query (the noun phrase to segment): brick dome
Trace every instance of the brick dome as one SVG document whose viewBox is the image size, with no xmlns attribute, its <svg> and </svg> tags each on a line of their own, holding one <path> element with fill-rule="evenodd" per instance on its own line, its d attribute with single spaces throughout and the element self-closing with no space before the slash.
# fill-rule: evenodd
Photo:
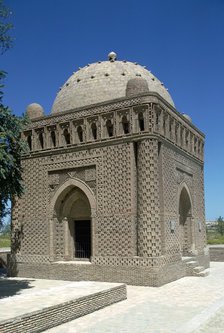
<svg viewBox="0 0 224 333">
<path fill-rule="evenodd" d="M 42 106 L 40 104 L 36 103 L 32 103 L 28 105 L 26 109 L 26 112 L 29 118 L 32 119 L 38 118 L 43 116 L 44 114 L 44 110 Z"/>
<path fill-rule="evenodd" d="M 145 91 L 156 92 L 170 104 L 174 107 L 174 103 L 170 95 L 164 85 L 155 76 L 142 66 L 132 62 L 124 61 L 117 61 L 115 53 L 111 52 L 108 56 L 109 57 L 108 61 L 104 61 L 91 64 L 81 68 L 68 79 L 58 93 L 52 107 L 52 114 L 90 105 L 128 96 L 130 95 L 126 92 L 130 92 L 130 80 L 137 78 L 142 78 L 147 84 L 148 88 L 144 89 Z M 136 83 L 142 80 L 137 80 L 135 81 L 131 81 Z M 139 93 L 142 93 L 142 89 L 139 88 Z"/>
</svg>

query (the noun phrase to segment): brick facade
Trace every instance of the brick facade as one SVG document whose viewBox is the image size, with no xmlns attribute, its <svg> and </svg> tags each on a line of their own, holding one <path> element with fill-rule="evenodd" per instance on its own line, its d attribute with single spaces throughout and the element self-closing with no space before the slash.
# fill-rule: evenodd
<svg viewBox="0 0 224 333">
<path fill-rule="evenodd" d="M 14 274 L 36 277 L 51 277 L 75 280 L 86 279 L 92 280 L 121 282 L 144 285 L 159 285 L 184 276 L 186 272 L 182 259 L 183 256 L 203 257 L 205 268 L 209 263 L 206 247 L 204 208 L 203 159 L 204 135 L 184 116 L 178 113 L 170 101 L 166 101 L 159 91 L 137 92 L 135 80 L 135 96 L 127 96 L 97 104 L 61 112 L 53 112 L 50 116 L 34 117 L 23 133 L 23 138 L 29 142 L 30 150 L 23 158 L 25 194 L 14 206 L 13 225 L 14 256 L 16 264 Z M 79 265 L 77 243 L 81 242 L 76 222 L 90 220 L 91 232 L 91 253 L 88 264 Z M 57 273 L 54 269 L 56 261 L 69 261 L 74 262 L 65 275 Z M 28 110 L 32 119 L 32 110 Z"/>
</svg>

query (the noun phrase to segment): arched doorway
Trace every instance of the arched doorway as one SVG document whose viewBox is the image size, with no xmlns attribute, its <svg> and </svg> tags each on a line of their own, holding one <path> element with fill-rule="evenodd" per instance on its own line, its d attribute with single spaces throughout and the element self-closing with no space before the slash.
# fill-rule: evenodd
<svg viewBox="0 0 224 333">
<path fill-rule="evenodd" d="M 182 255 L 186 255 L 190 254 L 192 245 L 192 206 L 190 196 L 188 191 L 186 187 L 184 186 L 181 191 L 180 193 L 179 200 L 179 238 L 180 248 Z"/>
<path fill-rule="evenodd" d="M 54 235 L 52 238 L 61 240 L 61 244 L 63 242 L 64 253 L 63 257 L 67 260 L 82 259 L 88 259 L 92 256 L 93 240 L 92 220 L 94 215 L 95 207 L 95 199 L 91 190 L 84 182 L 74 179 L 70 179 L 61 186 L 56 192 L 51 202 L 54 216 L 53 220 L 54 225 L 51 226 L 52 234 Z M 55 228 L 55 225 L 62 226 L 59 228 Z"/>
</svg>

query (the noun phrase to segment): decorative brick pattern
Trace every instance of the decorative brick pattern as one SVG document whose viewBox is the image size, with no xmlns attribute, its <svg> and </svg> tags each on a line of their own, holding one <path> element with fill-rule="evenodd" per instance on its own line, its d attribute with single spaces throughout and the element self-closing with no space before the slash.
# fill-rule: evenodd
<svg viewBox="0 0 224 333">
<path fill-rule="evenodd" d="M 165 245 L 167 253 L 174 253 L 179 250 L 180 245 L 179 232 L 180 234 L 179 215 L 179 204 L 178 191 L 182 183 L 186 184 L 190 192 L 192 201 L 192 212 L 191 229 L 188 228 L 189 235 L 189 239 L 193 237 L 192 241 L 199 254 L 202 253 L 205 246 L 206 246 L 205 237 L 205 227 L 203 226 L 199 232 L 198 221 L 203 221 L 202 224 L 204 224 L 205 218 L 204 219 L 203 174 L 202 167 L 192 160 L 187 159 L 184 155 L 180 154 L 176 151 L 174 152 L 171 147 L 164 145 L 163 150 L 163 180 L 164 188 L 163 192 L 164 200 L 164 218 L 166 237 Z M 174 221 L 176 230 L 173 234 L 170 229 L 170 221 Z"/>
<path fill-rule="evenodd" d="M 90 181 L 94 181 L 96 178 L 96 172 L 95 168 L 88 168 L 86 169 L 85 170 L 85 180 L 86 182 Z"/>
<path fill-rule="evenodd" d="M 126 257 L 110 256 L 94 257 L 91 259 L 91 263 L 94 264 L 113 266 L 122 266 L 143 267 L 161 267 L 168 263 L 178 262 L 180 259 L 180 255 L 176 253 L 176 254 L 168 256 L 150 257 Z"/>
<path fill-rule="evenodd" d="M 145 257 L 156 256 L 161 255 L 161 234 L 159 214 L 159 207 L 158 170 L 157 141 L 152 139 L 150 140 L 145 140 L 140 142 L 138 150 L 138 255 Z"/>
<path fill-rule="evenodd" d="M 97 231 L 98 243 L 98 253 L 103 256 L 129 256 L 133 255 L 132 236 L 131 221 L 131 217 L 120 215 L 113 215 L 111 216 L 107 216 L 98 219 Z"/>
<path fill-rule="evenodd" d="M 19 276 L 24 277 L 31 277 L 36 276 L 37 278 L 52 279 L 75 281 L 98 281 L 119 282 L 132 285 L 149 286 L 160 286 L 166 283 L 173 281 L 186 275 L 186 265 L 181 261 L 177 261 L 158 267 L 147 266 L 143 267 L 133 266 L 116 266 L 114 267 L 110 265 L 90 265 L 80 264 L 82 265 L 74 264 L 43 264 L 18 264 L 17 268 Z"/>
<path fill-rule="evenodd" d="M 187 254 L 198 257 L 207 264 L 208 260 L 205 254 L 206 238 L 204 207 L 203 153 L 204 135 L 189 121 L 189 117 L 180 114 L 159 95 L 147 91 L 136 96 L 118 99 L 109 102 L 67 111 L 33 120 L 25 129 L 24 138 L 28 135 L 32 140 L 32 150 L 23 157 L 25 193 L 13 207 L 13 250 L 20 268 L 19 273 L 24 274 L 25 265 L 34 276 L 38 273 L 35 267 L 48 263 L 52 274 L 57 278 L 62 277 L 61 272 L 56 272 L 50 262 L 76 259 L 76 220 L 90 221 L 91 229 L 91 242 L 90 269 L 84 265 L 74 266 L 65 274 L 65 278 L 75 278 L 73 274 L 91 279 L 114 281 L 122 281 L 144 285 L 158 285 L 182 276 L 187 273 L 180 257 Z M 43 133 L 44 145 L 40 146 L 39 132 Z M 49 129 L 55 132 L 55 141 L 49 135 Z M 105 123 L 109 118 L 111 122 L 109 130 Z M 125 127 L 121 120 L 126 116 Z M 67 130 L 67 139 L 63 131 Z M 90 126 L 95 123 L 95 130 Z M 142 82 L 141 78 L 134 83 Z M 81 132 L 77 133 L 79 125 Z"/>
<path fill-rule="evenodd" d="M 136 236 L 134 234 L 131 211 L 132 210 L 131 175 L 131 147 L 127 143 L 115 146 L 107 147 L 103 148 L 103 159 L 102 163 L 103 167 L 103 185 L 103 193 L 102 197 L 103 201 L 103 211 L 98 214 L 96 234 L 98 241 L 98 253 L 105 256 L 109 255 L 128 256 L 133 254 L 133 243 Z"/>
<path fill-rule="evenodd" d="M 43 169 L 41 163 L 41 159 L 33 159 L 29 160 L 24 160 L 23 163 L 24 175 L 25 193 L 22 200 L 22 210 L 20 210 L 20 219 L 19 223 L 23 228 L 23 234 L 27 236 L 22 238 L 22 247 L 21 249 L 22 253 L 27 254 L 31 253 L 37 255 L 44 255 L 48 252 L 47 227 L 46 219 L 44 218 L 46 215 L 46 190 L 44 186 L 43 179 Z"/>
<path fill-rule="evenodd" d="M 51 260 L 49 256 L 39 255 L 16 255 L 16 260 L 19 264 L 21 262 L 32 263 L 50 263 Z"/>
<path fill-rule="evenodd" d="M 38 126 L 39 127 L 47 125 L 53 125 L 56 123 L 61 122 L 65 122 L 70 120 L 77 119 L 87 116 L 92 116 L 94 112 L 94 114 L 99 114 L 112 111 L 113 110 L 121 109 L 132 106 L 133 105 L 137 105 L 145 102 L 144 98 L 138 97 L 134 97 L 136 98 L 127 99 L 119 101 L 120 102 L 111 103 L 100 106 L 89 108 L 85 108 L 82 110 L 78 110 L 74 112 L 66 112 L 63 114 L 58 114 L 53 116 L 49 119 L 44 118 L 28 125 L 28 128 L 31 129 Z"/>
<path fill-rule="evenodd" d="M 131 210 L 131 188 L 130 183 L 131 185 L 130 145 L 128 144 L 123 144 L 115 146 L 111 146 L 103 148 L 103 166 L 104 188 L 104 212 L 111 214 L 120 212 L 121 213 L 129 213 Z"/>
</svg>

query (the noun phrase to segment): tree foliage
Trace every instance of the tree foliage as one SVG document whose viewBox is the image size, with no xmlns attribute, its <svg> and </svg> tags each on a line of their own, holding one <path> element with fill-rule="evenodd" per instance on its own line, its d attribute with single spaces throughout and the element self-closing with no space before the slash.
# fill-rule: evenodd
<svg viewBox="0 0 224 333">
<path fill-rule="evenodd" d="M 10 10 L 3 4 L 3 0 L 0 0 L 0 53 L 1 55 L 12 46 L 13 40 L 9 33 L 10 29 L 14 26 L 12 24 L 8 22 L 8 19 L 10 15 Z M 3 91 L 2 93 L 3 84 L 3 80 L 6 76 L 7 73 L 4 70 L 0 69 L 0 103 L 2 100 Z"/>
<path fill-rule="evenodd" d="M 219 217 L 217 220 L 217 229 L 218 233 L 222 235 L 223 237 L 224 233 L 224 218 L 220 216 Z"/>
<path fill-rule="evenodd" d="M 26 118 L 15 117 L 8 108 L 0 104 L 0 222 L 7 212 L 7 201 L 12 200 L 15 195 L 19 196 L 23 193 L 22 178 L 22 171 L 20 159 L 21 159 L 21 154 L 26 150 L 26 144 L 20 139 L 20 135 L 23 127 L 26 122 Z"/>
<path fill-rule="evenodd" d="M 0 0 L 0 42 L 0 52 L 1 54 L 5 52 L 6 50 L 12 46 L 13 39 L 12 38 L 9 33 L 9 32 L 13 26 L 12 24 L 8 22 L 8 19 L 10 15 L 11 14 L 9 9 L 6 7 L 4 5 L 2 0 Z"/>
<path fill-rule="evenodd" d="M 14 195 L 21 196 L 23 190 L 22 181 L 21 154 L 26 150 L 26 145 L 20 139 L 20 134 L 28 119 L 14 116 L 8 107 L 4 106 L 2 102 L 2 97 L 3 93 L 2 90 L 3 86 L 2 81 L 5 77 L 6 73 L 2 70 L 0 70 L 0 226 L 2 223 L 3 219 L 7 213 L 7 204 L 8 200 L 13 200 Z M 12 44 L 12 39 L 8 33 L 12 26 L 12 24 L 6 22 L 9 16 L 10 12 L 4 5 L 2 0 L 0 0 L 0 52 L 1 54 L 7 50 Z"/>
<path fill-rule="evenodd" d="M 6 7 L 4 5 L 2 0 L 0 0 L 0 54 L 2 54 L 8 49 L 12 46 L 13 40 L 13 39 L 9 34 L 10 29 L 14 26 L 13 25 L 7 21 L 10 15 L 10 10 Z M 6 76 L 6 72 L 1 69 L 0 70 L 0 100 L 2 100 L 3 92 L 2 93 L 3 84 L 3 80 Z"/>
</svg>

